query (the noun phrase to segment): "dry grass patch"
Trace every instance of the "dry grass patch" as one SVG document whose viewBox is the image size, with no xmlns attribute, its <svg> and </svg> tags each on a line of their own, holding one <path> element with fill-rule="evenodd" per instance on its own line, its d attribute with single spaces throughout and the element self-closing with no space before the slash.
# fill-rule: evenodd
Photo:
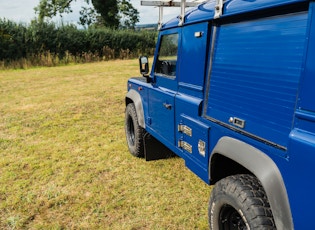
<svg viewBox="0 0 315 230">
<path fill-rule="evenodd" d="M 179 158 L 149 162 L 132 157 L 127 150 L 124 133 L 124 96 L 126 92 L 126 82 L 129 77 L 138 75 L 138 60 L 116 61 L 61 67 L 0 71 L 0 229 L 207 229 L 207 205 L 210 188 L 186 168 L 183 161 Z"/>
</svg>

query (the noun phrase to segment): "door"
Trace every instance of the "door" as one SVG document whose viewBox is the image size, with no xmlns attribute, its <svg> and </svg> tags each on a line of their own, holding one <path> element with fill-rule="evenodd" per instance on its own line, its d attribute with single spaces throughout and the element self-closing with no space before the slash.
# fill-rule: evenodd
<svg viewBox="0 0 315 230">
<path fill-rule="evenodd" d="M 160 140 L 164 141 L 164 143 L 168 142 L 173 145 L 175 141 L 174 125 L 175 115 L 175 104 L 174 102 L 177 91 L 177 70 L 178 68 L 177 63 L 179 36 L 178 30 L 175 29 L 167 31 L 161 32 L 159 39 L 159 46 L 153 66 L 154 82 L 151 89 L 149 91 L 149 119 L 147 123 L 152 131 L 159 136 Z"/>
</svg>

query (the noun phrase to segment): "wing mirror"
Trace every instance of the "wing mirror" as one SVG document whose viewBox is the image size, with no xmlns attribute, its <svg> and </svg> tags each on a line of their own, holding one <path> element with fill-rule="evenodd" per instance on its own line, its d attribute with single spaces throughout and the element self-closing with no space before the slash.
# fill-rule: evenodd
<svg viewBox="0 0 315 230">
<path fill-rule="evenodd" d="M 144 56 L 140 56 L 139 58 L 140 72 L 144 77 L 148 77 L 149 69 L 149 62 L 148 57 Z"/>
</svg>

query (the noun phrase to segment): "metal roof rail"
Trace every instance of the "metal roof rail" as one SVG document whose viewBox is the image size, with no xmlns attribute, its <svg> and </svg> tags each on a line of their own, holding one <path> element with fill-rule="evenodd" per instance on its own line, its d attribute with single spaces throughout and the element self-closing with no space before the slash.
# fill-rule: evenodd
<svg viewBox="0 0 315 230">
<path fill-rule="evenodd" d="M 224 1 L 222 0 L 216 0 L 215 11 L 214 19 L 221 17 L 222 14 Z"/>
</svg>

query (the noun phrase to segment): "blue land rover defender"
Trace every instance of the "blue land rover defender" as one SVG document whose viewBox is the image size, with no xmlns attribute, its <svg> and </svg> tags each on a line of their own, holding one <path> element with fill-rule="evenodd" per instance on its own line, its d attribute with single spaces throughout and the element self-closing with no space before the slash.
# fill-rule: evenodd
<svg viewBox="0 0 315 230">
<path fill-rule="evenodd" d="M 127 85 L 125 127 L 128 146 L 132 155 L 150 160 L 158 159 L 174 154 L 184 159 L 186 166 L 206 183 L 215 184 L 208 205 L 209 227 L 214 230 L 229 229 L 277 229 L 281 230 L 298 229 L 304 230 L 315 229 L 313 207 L 315 207 L 315 158 L 315 2 L 307 0 L 226 0 L 228 1 L 205 2 L 163 25 L 160 29 L 152 69 L 149 73 L 148 58 L 144 56 L 139 58 L 142 77 L 130 78 Z"/>
</svg>

